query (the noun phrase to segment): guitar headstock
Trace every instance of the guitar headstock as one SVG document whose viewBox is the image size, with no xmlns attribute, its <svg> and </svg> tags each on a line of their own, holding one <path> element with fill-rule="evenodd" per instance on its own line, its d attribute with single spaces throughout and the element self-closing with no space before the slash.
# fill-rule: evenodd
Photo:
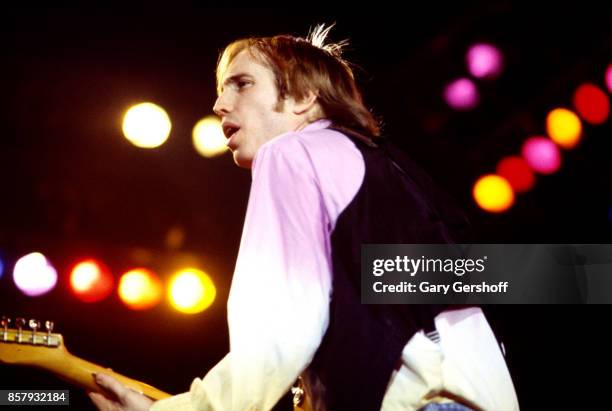
<svg viewBox="0 0 612 411">
<path fill-rule="evenodd" d="M 0 363 L 30 365 L 43 365 L 48 358 L 55 358 L 66 353 L 63 341 L 63 337 L 59 334 L 53 333 L 54 323 L 51 321 L 45 321 L 44 326 L 44 330 L 40 330 L 41 326 L 40 321 L 33 319 L 27 321 L 23 318 L 17 318 L 13 321 L 7 317 L 2 317 L 0 321 Z M 9 327 L 12 323 L 15 327 Z"/>
</svg>

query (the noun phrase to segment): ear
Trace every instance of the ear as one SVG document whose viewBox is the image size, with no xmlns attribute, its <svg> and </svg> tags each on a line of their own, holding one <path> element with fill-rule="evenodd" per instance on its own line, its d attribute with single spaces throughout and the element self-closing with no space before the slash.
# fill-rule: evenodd
<svg viewBox="0 0 612 411">
<path fill-rule="evenodd" d="M 317 94 L 310 90 L 308 90 L 307 94 L 302 100 L 298 101 L 294 101 L 292 109 L 293 114 L 297 115 L 301 115 L 306 113 L 310 111 L 317 103 L 317 98 L 318 98 Z"/>
</svg>

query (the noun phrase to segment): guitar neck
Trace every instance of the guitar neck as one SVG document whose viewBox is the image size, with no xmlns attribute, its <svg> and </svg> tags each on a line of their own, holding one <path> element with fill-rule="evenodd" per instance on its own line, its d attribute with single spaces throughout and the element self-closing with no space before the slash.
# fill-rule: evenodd
<svg viewBox="0 0 612 411">
<path fill-rule="evenodd" d="M 100 391 L 100 387 L 95 383 L 92 373 L 104 373 L 110 375 L 126 386 L 140 392 L 154 400 L 158 400 L 166 398 L 171 395 L 152 386 L 117 373 L 101 366 L 70 354 L 66 353 L 62 358 L 58 358 L 54 361 L 48 361 L 43 365 L 37 365 L 37 367 L 45 369 L 55 374 L 64 380 L 88 390 L 95 391 Z"/>
<path fill-rule="evenodd" d="M 29 366 L 46 370 L 73 384 L 91 391 L 102 391 L 101 387 L 96 384 L 93 375 L 95 373 L 103 373 L 111 375 L 126 386 L 144 394 L 154 400 L 159 400 L 171 396 L 169 394 L 149 385 L 114 372 L 108 369 L 73 355 L 65 348 L 62 334 L 47 333 L 25 332 L 21 329 L 16 330 L 7 328 L 8 321 L 4 316 L 1 323 L 4 328 L 0 333 L 0 363 Z M 18 318 L 19 324 L 24 325 L 25 320 Z"/>
</svg>

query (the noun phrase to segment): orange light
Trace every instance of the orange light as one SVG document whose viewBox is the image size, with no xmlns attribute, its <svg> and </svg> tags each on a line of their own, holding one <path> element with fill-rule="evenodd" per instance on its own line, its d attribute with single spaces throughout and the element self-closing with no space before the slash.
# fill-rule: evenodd
<svg viewBox="0 0 612 411">
<path fill-rule="evenodd" d="M 70 280 L 71 289 L 77 298 L 84 302 L 95 302 L 103 300 L 111 294 L 113 287 L 114 280 L 108 269 L 101 263 L 93 259 L 87 259 L 76 264 L 71 271 Z"/>
<path fill-rule="evenodd" d="M 546 121 L 546 125 L 548 134 L 553 141 L 560 146 L 566 149 L 574 148 L 580 141 L 582 134 L 582 125 L 580 120 L 576 114 L 568 109 L 558 108 L 551 111 L 548 115 Z"/>
<path fill-rule="evenodd" d="M 514 203 L 515 198 L 513 190 L 509 182 L 504 178 L 498 175 L 490 174 L 481 177 L 477 180 L 473 188 L 473 196 L 478 206 L 484 210 L 493 213 L 500 213 L 509 209 Z"/>
<path fill-rule="evenodd" d="M 119 283 L 118 292 L 120 298 L 125 305 L 134 310 L 140 310 L 152 308 L 160 302 L 162 295 L 162 285 L 157 275 L 151 271 L 144 268 L 138 268 L 129 271 L 122 276 Z"/>
</svg>

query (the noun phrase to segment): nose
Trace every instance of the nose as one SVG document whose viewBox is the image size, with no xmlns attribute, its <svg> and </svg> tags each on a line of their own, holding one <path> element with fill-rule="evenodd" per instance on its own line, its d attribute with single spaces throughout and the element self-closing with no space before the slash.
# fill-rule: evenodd
<svg viewBox="0 0 612 411">
<path fill-rule="evenodd" d="M 218 97 L 213 107 L 213 109 L 214 113 L 220 117 L 222 117 L 226 115 L 230 112 L 231 112 L 231 106 L 228 100 L 226 93 L 221 93 Z"/>
</svg>

